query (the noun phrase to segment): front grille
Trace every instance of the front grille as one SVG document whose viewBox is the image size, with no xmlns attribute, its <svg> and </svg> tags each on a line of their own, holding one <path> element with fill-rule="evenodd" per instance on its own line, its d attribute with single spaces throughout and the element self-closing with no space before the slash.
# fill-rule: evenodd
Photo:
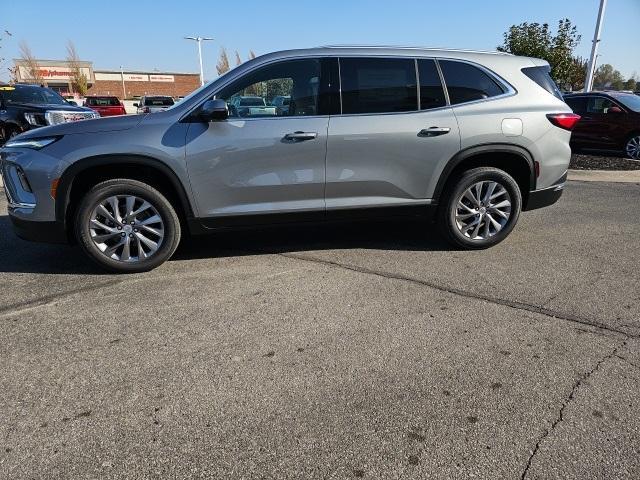
<svg viewBox="0 0 640 480">
<path fill-rule="evenodd" d="M 95 118 L 99 118 L 99 114 L 95 112 L 58 111 L 48 111 L 44 114 L 48 125 L 53 125 L 77 121 L 90 119 Z"/>
</svg>

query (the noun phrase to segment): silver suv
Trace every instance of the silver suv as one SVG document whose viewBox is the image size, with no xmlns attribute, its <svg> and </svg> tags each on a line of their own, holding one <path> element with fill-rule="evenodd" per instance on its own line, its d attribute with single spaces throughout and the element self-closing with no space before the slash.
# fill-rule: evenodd
<svg viewBox="0 0 640 480">
<path fill-rule="evenodd" d="M 75 242 L 101 266 L 118 273 L 151 270 L 172 256 L 183 233 L 201 234 L 231 227 L 299 221 L 345 219 L 379 216 L 412 215 L 431 220 L 456 248 L 484 249 L 504 240 L 514 227 L 521 211 L 553 204 L 562 193 L 570 157 L 570 130 L 579 118 L 571 112 L 548 75 L 549 64 L 537 59 L 471 51 L 381 47 L 326 47 L 273 53 L 251 60 L 203 87 L 169 109 L 153 115 L 105 118 L 42 128 L 13 138 L 0 151 L 10 217 L 18 236 L 30 240 Z M 264 98 L 259 107 L 228 108 L 244 96 Z M 280 97 L 289 97 L 288 109 L 264 108 Z"/>
</svg>

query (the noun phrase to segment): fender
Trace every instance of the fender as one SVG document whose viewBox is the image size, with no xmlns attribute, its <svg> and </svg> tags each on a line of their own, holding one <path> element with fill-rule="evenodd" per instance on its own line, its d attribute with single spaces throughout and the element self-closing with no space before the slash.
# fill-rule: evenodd
<svg viewBox="0 0 640 480">
<path fill-rule="evenodd" d="M 65 170 L 60 178 L 57 189 L 55 211 L 56 209 L 56 221 L 65 224 L 67 209 L 74 180 L 80 173 L 88 169 L 99 166 L 126 164 L 132 164 L 149 167 L 157 170 L 167 178 L 170 182 L 177 194 L 183 210 L 188 218 L 194 218 L 193 210 L 183 185 L 173 170 L 162 162 L 152 157 L 137 155 L 108 154 L 91 157 L 76 161 Z"/>
<path fill-rule="evenodd" d="M 451 174 L 457 166 L 469 158 L 479 154 L 494 153 L 506 153 L 518 155 L 526 161 L 529 167 L 530 176 L 529 177 L 529 191 L 534 190 L 536 185 L 535 166 L 533 157 L 529 151 L 523 147 L 512 144 L 490 143 L 492 144 L 483 144 L 470 147 L 460 151 L 451 158 L 445 166 L 441 174 L 435 189 L 433 196 L 434 204 L 438 201 L 441 194 Z"/>
</svg>

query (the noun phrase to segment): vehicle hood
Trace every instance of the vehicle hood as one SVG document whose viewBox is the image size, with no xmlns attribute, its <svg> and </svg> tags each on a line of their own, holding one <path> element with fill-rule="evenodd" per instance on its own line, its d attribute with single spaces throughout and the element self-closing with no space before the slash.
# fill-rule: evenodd
<svg viewBox="0 0 640 480">
<path fill-rule="evenodd" d="M 15 103 L 13 102 L 9 104 L 9 108 L 10 107 L 32 111 L 44 112 L 52 110 L 60 111 L 64 111 L 79 112 L 87 111 L 87 108 L 73 105 L 69 104 L 53 104 L 31 103 Z"/>
<path fill-rule="evenodd" d="M 37 138 L 51 136 L 90 133 L 117 131 L 130 129 L 135 127 L 143 120 L 144 116 L 136 115 L 130 115 L 128 116 L 118 116 L 77 121 L 50 126 L 42 127 L 28 131 L 20 135 L 20 138 Z"/>
</svg>

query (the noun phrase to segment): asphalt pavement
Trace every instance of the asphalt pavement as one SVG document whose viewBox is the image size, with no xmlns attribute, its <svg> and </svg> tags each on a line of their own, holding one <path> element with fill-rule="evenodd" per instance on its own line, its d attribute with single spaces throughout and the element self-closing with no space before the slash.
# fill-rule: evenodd
<svg viewBox="0 0 640 480">
<path fill-rule="evenodd" d="M 638 479 L 640 468 L 640 184 L 569 182 L 563 199 L 551 208 L 525 213 L 507 241 L 485 252 L 453 251 L 420 222 L 394 222 L 315 227 L 293 227 L 228 233 L 197 240 L 179 250 L 173 260 L 151 273 L 127 276 L 103 275 L 73 247 L 27 243 L 13 236 L 2 198 L 0 206 L 0 479 L 118 478 L 345 478 Z"/>
</svg>

